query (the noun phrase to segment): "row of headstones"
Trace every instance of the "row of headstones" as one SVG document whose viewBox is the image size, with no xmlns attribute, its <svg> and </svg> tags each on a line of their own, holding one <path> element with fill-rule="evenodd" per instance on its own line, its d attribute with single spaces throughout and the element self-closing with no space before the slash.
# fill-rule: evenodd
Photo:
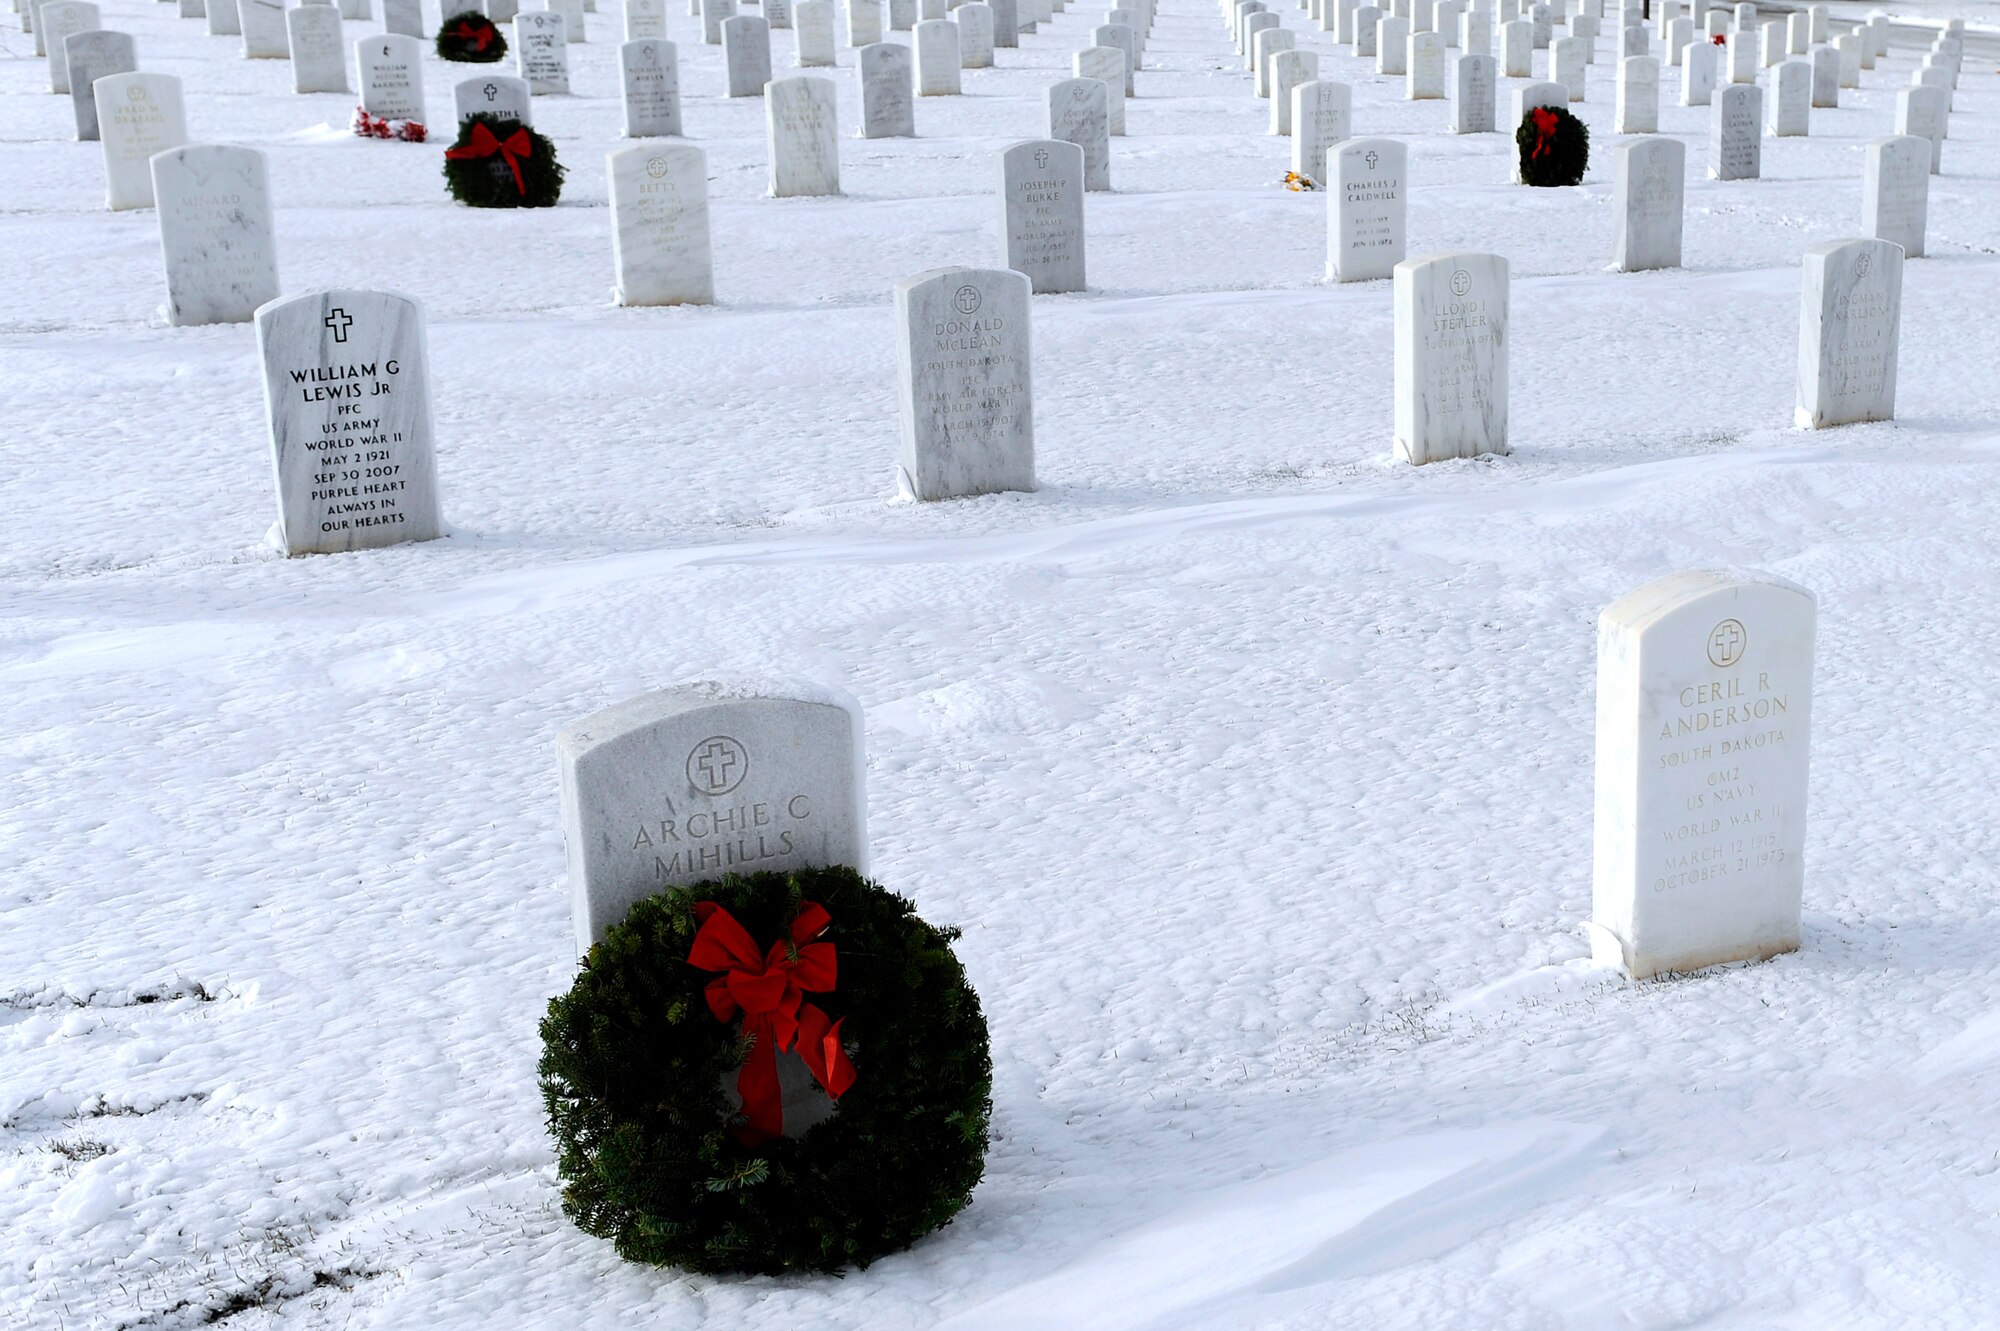
<svg viewBox="0 0 2000 1331">
<path fill-rule="evenodd" d="M 1766 574 L 1694 571 L 1664 577 L 1617 600 L 1598 617 L 1591 938 L 1594 955 L 1637 979 L 1792 952 L 1800 943 L 1816 628 L 1816 598 L 1794 582 Z M 585 953 L 641 899 L 730 873 L 842 865 L 868 871 L 863 713 L 852 698 L 822 687 L 695 684 L 651 693 L 600 711 L 560 731 L 557 742 L 561 810 L 576 949 Z"/>
<path fill-rule="evenodd" d="M 1294 172 L 1325 184 L 1311 164 L 1319 160 L 1325 141 L 1310 129 L 1324 117 L 1344 116 L 1348 98 L 1317 83 L 1318 54 L 1295 49 L 1292 35 L 1282 30 L 1260 0 L 1231 0 L 1229 9 L 1258 69 L 1254 92 L 1272 98 L 1271 133 L 1285 134 L 1307 125 L 1309 142 L 1295 145 Z M 1761 174 L 1762 90 L 1751 84 L 1712 100 L 1713 79 L 1700 77 L 1712 54 L 1709 48 L 1690 45 L 1683 81 L 1683 103 L 1712 105 L 1710 175 L 1721 180 L 1753 178 Z M 1958 76 L 1963 40 L 1942 32 L 1919 75 L 1932 81 L 1897 93 L 1896 135 L 1916 135 L 1932 142 L 1932 172 L 1940 168 L 1952 87 Z M 1817 65 L 1787 61 L 1777 69 L 1767 129 L 1774 137 L 1806 134 L 1811 104 L 1837 105 L 1837 90 L 1827 85 L 1828 61 Z M 1495 73 L 1491 57 L 1474 52 L 1456 59 L 1451 129 L 1460 134 L 1490 132 L 1495 128 Z M 1658 129 L 1658 64 L 1651 56 L 1630 56 L 1620 62 L 1615 132 L 1648 135 Z M 1412 98 L 1442 96 L 1444 55 L 1435 33 L 1409 36 L 1407 47 L 1424 55 L 1408 69 L 1407 95 Z M 1515 90 L 1515 121 L 1531 107 L 1582 101 L 1584 81 L 1580 70 L 1563 70 L 1559 61 L 1557 79 Z M 1436 0 L 1448 8 L 1455 0 Z"/>
<path fill-rule="evenodd" d="M 330 289 L 270 302 L 256 312 L 279 513 L 277 540 L 291 554 L 339 552 L 435 538 L 441 531 L 424 329 L 417 302 L 394 294 Z M 905 498 L 929 500 L 1036 488 L 1028 276 L 1009 269 L 945 268 L 910 277 L 895 287 L 900 429 L 896 487 Z M 1501 255 L 1459 252 L 1405 260 L 1394 267 L 1394 457 L 1411 464 L 1508 452 L 1509 265 Z M 1862 239 L 1821 244 L 1806 253 L 1800 319 L 1797 424 L 1809 429 L 1894 417 L 1903 250 L 1890 241 Z M 1024 144 L 1029 153 L 1061 145 Z"/>
</svg>

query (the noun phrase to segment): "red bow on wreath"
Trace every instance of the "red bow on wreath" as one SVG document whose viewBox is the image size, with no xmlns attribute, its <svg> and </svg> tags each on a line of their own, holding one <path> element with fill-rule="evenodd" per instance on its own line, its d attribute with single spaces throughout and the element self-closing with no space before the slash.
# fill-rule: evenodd
<svg viewBox="0 0 2000 1331">
<path fill-rule="evenodd" d="M 832 992 L 836 978 L 835 945 L 814 939 L 830 924 L 830 914 L 818 904 L 806 901 L 784 937 L 761 954 L 746 929 L 716 902 L 700 902 L 693 907 L 700 924 L 687 961 L 701 970 L 725 972 L 706 986 L 705 997 L 716 1020 L 727 1023 L 742 1015 L 744 1032 L 753 1043 L 736 1081 L 747 1123 L 731 1130 L 742 1144 L 750 1146 L 783 1134 L 783 1118 L 775 1055 L 781 1051 L 796 1051 L 828 1095 L 836 1100 L 856 1081 L 856 1073 L 839 1040 L 841 1021 L 830 1022 L 825 1013 L 802 998 L 805 992 Z"/>
<path fill-rule="evenodd" d="M 533 146 L 531 137 L 525 128 L 518 129 L 504 141 L 496 137 L 484 122 L 474 122 L 470 143 L 463 147 L 454 147 L 446 150 L 446 158 L 456 160 L 485 158 L 498 154 L 502 156 L 512 171 L 519 194 L 525 196 L 525 185 L 519 162 L 532 155 Z"/>
<path fill-rule="evenodd" d="M 484 53 L 496 32 L 490 23 L 475 27 L 470 21 L 463 21 L 446 34 L 453 38 L 473 41 L 475 52 Z"/>
<path fill-rule="evenodd" d="M 1560 123 L 1559 117 L 1555 111 L 1537 107 L 1530 112 L 1537 137 L 1536 145 L 1530 155 L 1531 160 L 1538 158 L 1551 150 L 1555 133 Z"/>
</svg>

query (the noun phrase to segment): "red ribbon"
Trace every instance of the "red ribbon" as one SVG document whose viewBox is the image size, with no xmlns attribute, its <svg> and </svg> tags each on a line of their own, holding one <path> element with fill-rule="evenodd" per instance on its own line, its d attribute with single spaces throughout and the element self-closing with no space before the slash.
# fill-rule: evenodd
<svg viewBox="0 0 2000 1331">
<path fill-rule="evenodd" d="M 484 122 L 475 122 L 469 143 L 464 147 L 446 149 L 446 158 L 455 160 L 483 158 L 501 154 L 513 172 L 518 194 L 525 195 L 525 186 L 519 161 L 532 155 L 532 140 L 526 128 L 519 128 L 504 141 L 496 137 Z"/>
<path fill-rule="evenodd" d="M 1722 46 L 1726 46 L 1727 42 L 1726 35 L 1718 33 L 1713 35 L 1711 39 L 1713 45 Z"/>
<path fill-rule="evenodd" d="M 1537 142 L 1530 156 L 1532 160 L 1543 155 L 1553 147 L 1553 137 L 1560 122 L 1556 112 L 1538 107 L 1531 110 L 1532 121 L 1537 134 Z"/>
<path fill-rule="evenodd" d="M 717 902 L 699 902 L 693 907 L 700 924 L 687 961 L 701 970 L 724 972 L 706 986 L 705 996 L 713 1016 L 726 1023 L 742 1017 L 744 1033 L 753 1043 L 736 1081 L 747 1122 L 731 1130 L 746 1147 L 783 1134 L 783 1114 L 776 1067 L 776 1053 L 795 1050 L 821 1086 L 835 1101 L 856 1082 L 856 1072 L 839 1040 L 841 1021 L 830 1022 L 825 1013 L 802 998 L 805 992 L 832 992 L 836 979 L 836 954 L 832 942 L 814 941 L 830 922 L 830 914 L 817 903 L 805 902 L 785 936 L 760 954 L 750 934 Z"/>
<path fill-rule="evenodd" d="M 495 34 L 495 30 L 490 23 L 476 28 L 470 21 L 462 21 L 446 35 L 455 38 L 474 41 L 474 51 L 481 53 L 485 52 Z"/>
</svg>

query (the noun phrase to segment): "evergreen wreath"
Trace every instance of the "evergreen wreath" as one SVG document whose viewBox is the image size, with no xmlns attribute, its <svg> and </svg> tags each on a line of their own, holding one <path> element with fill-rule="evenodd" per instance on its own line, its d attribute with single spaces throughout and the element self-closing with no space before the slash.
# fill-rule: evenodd
<svg viewBox="0 0 2000 1331">
<path fill-rule="evenodd" d="M 552 207 L 558 202 L 565 173 L 549 140 L 512 117 L 479 111 L 461 122 L 456 143 L 445 152 L 444 173 L 452 198 L 473 207 Z"/>
<path fill-rule="evenodd" d="M 1520 178 L 1524 184 L 1541 187 L 1572 186 L 1580 183 L 1585 173 L 1589 156 L 1589 134 L 1587 126 L 1567 110 L 1559 107 L 1532 107 L 1527 109 L 1516 132 Z"/>
<path fill-rule="evenodd" d="M 497 26 L 479 10 L 467 10 L 448 17 L 441 26 L 436 39 L 435 49 L 438 56 L 447 61 L 478 63 L 494 63 L 503 59 L 508 49 L 506 41 Z"/>
<path fill-rule="evenodd" d="M 553 998 L 541 1025 L 540 1087 L 557 1150 L 564 1212 L 584 1231 L 610 1240 L 625 1259 L 706 1272 L 838 1271 L 903 1249 L 957 1215 L 982 1175 L 991 1106 L 991 1063 L 986 1025 L 977 998 L 950 946 L 959 931 L 930 926 L 903 899 L 845 867 L 736 875 L 670 891 L 640 902 L 589 951 L 571 991 Z M 795 1048 L 838 1105 L 832 1115 L 796 1137 L 768 1135 L 778 1103 L 755 1104 L 759 1033 L 775 1035 L 762 1052 Z M 733 1112 L 724 1091 L 733 1072 L 745 1106 Z M 782 971 L 786 997 L 771 1002 Z"/>
</svg>

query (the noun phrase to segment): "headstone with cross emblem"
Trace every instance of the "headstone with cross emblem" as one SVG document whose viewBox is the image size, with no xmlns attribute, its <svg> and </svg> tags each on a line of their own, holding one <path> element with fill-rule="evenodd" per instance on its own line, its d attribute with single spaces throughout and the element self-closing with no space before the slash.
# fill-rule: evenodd
<svg viewBox="0 0 2000 1331">
<path fill-rule="evenodd" d="M 1327 159 L 1330 148 L 1349 137 L 1351 120 L 1352 90 L 1350 85 L 1328 80 L 1317 80 L 1300 85 L 1293 90 L 1292 133 L 1292 171 L 1324 188 L 1329 180 Z"/>
<path fill-rule="evenodd" d="M 1328 255 L 1326 276 L 1337 283 L 1388 278 L 1406 253 L 1406 148 L 1398 139 L 1363 138 L 1343 141 L 1328 150 Z"/>
<path fill-rule="evenodd" d="M 422 122 L 426 118 L 422 74 L 423 44 L 413 36 L 392 35 L 363 39 L 355 44 L 357 73 L 361 106 L 370 115 L 384 119 Z"/>
<path fill-rule="evenodd" d="M 916 71 L 916 91 L 918 96 L 955 96 L 961 94 L 961 66 L 957 23 L 944 19 L 926 19 L 918 22 L 913 28 L 912 39 Z"/>
<path fill-rule="evenodd" d="M 203 144 L 178 147 L 153 156 L 151 163 L 167 290 L 166 318 L 174 326 L 250 322 L 259 307 L 279 296 L 279 288 L 265 155 L 258 150 L 237 146 Z"/>
<path fill-rule="evenodd" d="M 897 284 L 894 294 L 899 360 L 901 447 L 897 476 L 900 495 L 926 501 L 1007 491 L 1035 490 L 1030 329 L 1030 280 L 1022 273 L 1004 269 L 947 268 L 922 273 Z"/>
<path fill-rule="evenodd" d="M 1694 571 L 1675 574 L 1629 593 L 1604 610 L 1598 622 L 1592 950 L 1636 978 L 1776 955 L 1798 948 L 1813 684 L 1816 606 L 1810 591 L 1759 572 Z"/>
<path fill-rule="evenodd" d="M 184 144 L 187 138 L 180 78 L 158 73 L 136 72 L 102 76 L 93 87 L 107 182 L 107 207 L 112 210 L 153 207 L 154 197 L 150 159 L 155 154 Z"/>
<path fill-rule="evenodd" d="M 1394 457 L 1418 465 L 1444 459 L 1508 453 L 1509 264 L 1502 256 L 1471 252 L 1450 252 L 1405 260 L 1394 268 L 1395 425 Z"/>
<path fill-rule="evenodd" d="M 527 84 L 532 94 L 567 94 L 569 90 L 569 61 L 564 15 L 547 11 L 522 11 L 515 16 L 513 46 L 519 75 Z"/>
<path fill-rule="evenodd" d="M 426 344 L 421 310 L 414 300 L 390 293 L 331 288 L 271 302 L 255 313 L 279 511 L 275 540 L 289 554 L 342 552 L 431 539 L 442 534 L 434 456 Z"/>
<path fill-rule="evenodd" d="M 316 3 L 300 5 L 284 13 L 296 93 L 346 93 L 348 88 L 341 14 L 336 6 Z"/>
<path fill-rule="evenodd" d="M 513 119 L 525 126 L 532 124 L 532 96 L 525 80 L 510 75 L 484 74 L 463 80 L 454 86 L 454 97 L 457 121 L 462 125 L 474 114 L 487 114 Z"/>
<path fill-rule="evenodd" d="M 600 711 L 562 731 L 557 738 L 564 833 L 575 936 L 579 953 L 588 949 L 637 902 L 665 890 L 739 873 L 844 865 L 867 872 L 861 709 L 834 690 L 784 685 L 696 684 L 652 693 Z"/>
<path fill-rule="evenodd" d="M 1085 290 L 1084 169 L 1083 152 L 1076 144 L 1055 140 L 1032 140 L 1009 147 L 1000 155 L 1000 180 L 1002 260 L 1005 266 L 1028 276 L 1034 293 L 1074 292 Z"/>
<path fill-rule="evenodd" d="M 1074 143 L 1083 150 L 1085 164 L 1085 189 L 1091 191 L 1110 191 L 1108 95 L 1104 82 L 1094 78 L 1073 78 L 1056 82 L 1046 89 L 1049 124 L 1048 138 Z"/>
<path fill-rule="evenodd" d="M 771 81 L 765 93 L 770 195 L 775 198 L 838 195 L 840 190 L 835 84 L 828 77 L 796 75 Z"/>
<path fill-rule="evenodd" d="M 675 137 L 682 133 L 676 45 L 668 41 L 648 38 L 625 42 L 620 49 L 626 138 Z"/>
<path fill-rule="evenodd" d="M 856 58 L 861 90 L 862 121 L 861 134 L 863 138 L 914 137 L 914 85 L 910 47 L 898 43 L 878 42 L 861 48 Z"/>
<path fill-rule="evenodd" d="M 701 149 L 685 144 L 657 144 L 629 148 L 610 154 L 607 160 L 613 231 L 617 303 L 628 306 L 714 303 L 706 158 Z"/>
<path fill-rule="evenodd" d="M 1904 250 L 1892 241 L 1870 238 L 1825 243 L 1809 248 L 1804 255 L 1795 424 L 1812 429 L 1894 418 Z"/>
<path fill-rule="evenodd" d="M 1628 272 L 1681 266 L 1685 185 L 1685 145 L 1678 139 L 1665 136 L 1647 136 L 1616 145 L 1616 177 L 1614 185 L 1614 270 Z"/>
</svg>

